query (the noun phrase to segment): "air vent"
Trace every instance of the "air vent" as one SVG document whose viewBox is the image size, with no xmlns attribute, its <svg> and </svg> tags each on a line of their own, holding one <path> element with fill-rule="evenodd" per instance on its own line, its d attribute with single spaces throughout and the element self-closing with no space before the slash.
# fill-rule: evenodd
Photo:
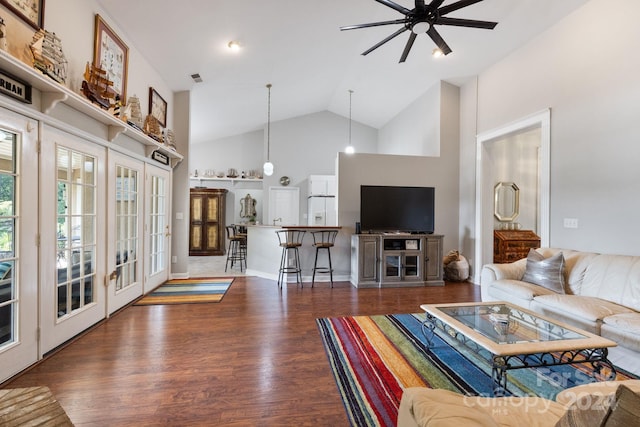
<svg viewBox="0 0 640 427">
<path fill-rule="evenodd" d="M 203 82 L 203 81 L 199 73 L 194 73 L 196 74 L 192 74 L 191 77 L 194 81 L 194 82 L 198 83 Z"/>
</svg>

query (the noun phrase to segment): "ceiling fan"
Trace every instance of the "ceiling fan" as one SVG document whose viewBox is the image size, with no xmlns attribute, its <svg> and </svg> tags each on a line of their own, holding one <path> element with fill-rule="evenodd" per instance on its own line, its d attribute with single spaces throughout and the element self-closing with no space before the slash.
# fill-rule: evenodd
<svg viewBox="0 0 640 427">
<path fill-rule="evenodd" d="M 340 27 L 341 31 L 396 24 L 403 24 L 402 28 L 362 53 L 365 56 L 409 29 L 411 33 L 399 62 L 405 62 L 418 34 L 426 32 L 445 56 L 452 51 L 433 25 L 445 25 L 485 29 L 494 29 L 498 22 L 483 21 L 446 17 L 447 14 L 484 0 L 460 0 L 449 5 L 442 6 L 445 0 L 433 0 L 427 5 L 424 0 L 415 0 L 415 9 L 408 9 L 390 0 L 374 0 L 405 15 L 405 17 L 400 19 Z"/>
</svg>

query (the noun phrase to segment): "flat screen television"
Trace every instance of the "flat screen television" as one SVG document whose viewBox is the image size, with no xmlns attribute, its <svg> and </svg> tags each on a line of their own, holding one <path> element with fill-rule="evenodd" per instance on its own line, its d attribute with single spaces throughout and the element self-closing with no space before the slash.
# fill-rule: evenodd
<svg viewBox="0 0 640 427">
<path fill-rule="evenodd" d="M 385 186 L 361 185 L 360 226 L 362 232 L 391 232 L 414 233 L 425 233 L 430 234 L 434 232 L 435 188 L 429 187 Z"/>
</svg>

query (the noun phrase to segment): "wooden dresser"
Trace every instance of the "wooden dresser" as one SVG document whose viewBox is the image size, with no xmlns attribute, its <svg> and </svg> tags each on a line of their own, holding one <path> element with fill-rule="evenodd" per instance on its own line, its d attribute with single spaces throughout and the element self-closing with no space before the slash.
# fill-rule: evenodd
<svg viewBox="0 0 640 427">
<path fill-rule="evenodd" d="M 528 253 L 531 248 L 540 248 L 540 237 L 530 230 L 494 230 L 494 263 L 506 263 L 516 261 L 523 258 L 526 258 Z"/>
</svg>

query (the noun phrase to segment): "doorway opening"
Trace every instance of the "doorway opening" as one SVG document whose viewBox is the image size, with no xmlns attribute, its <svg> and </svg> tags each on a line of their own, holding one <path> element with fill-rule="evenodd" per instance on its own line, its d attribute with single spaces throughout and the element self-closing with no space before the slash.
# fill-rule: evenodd
<svg viewBox="0 0 640 427">
<path fill-rule="evenodd" d="M 477 136 L 476 155 L 476 225 L 477 235 L 475 251 L 476 255 L 475 276 L 474 280 L 479 283 L 482 264 L 493 263 L 493 231 L 503 225 L 494 217 L 495 207 L 494 187 L 499 182 L 514 182 L 519 188 L 520 206 L 516 226 L 534 231 L 541 239 L 542 247 L 549 245 L 550 154 L 550 109 L 543 111 L 509 124 Z"/>
</svg>

